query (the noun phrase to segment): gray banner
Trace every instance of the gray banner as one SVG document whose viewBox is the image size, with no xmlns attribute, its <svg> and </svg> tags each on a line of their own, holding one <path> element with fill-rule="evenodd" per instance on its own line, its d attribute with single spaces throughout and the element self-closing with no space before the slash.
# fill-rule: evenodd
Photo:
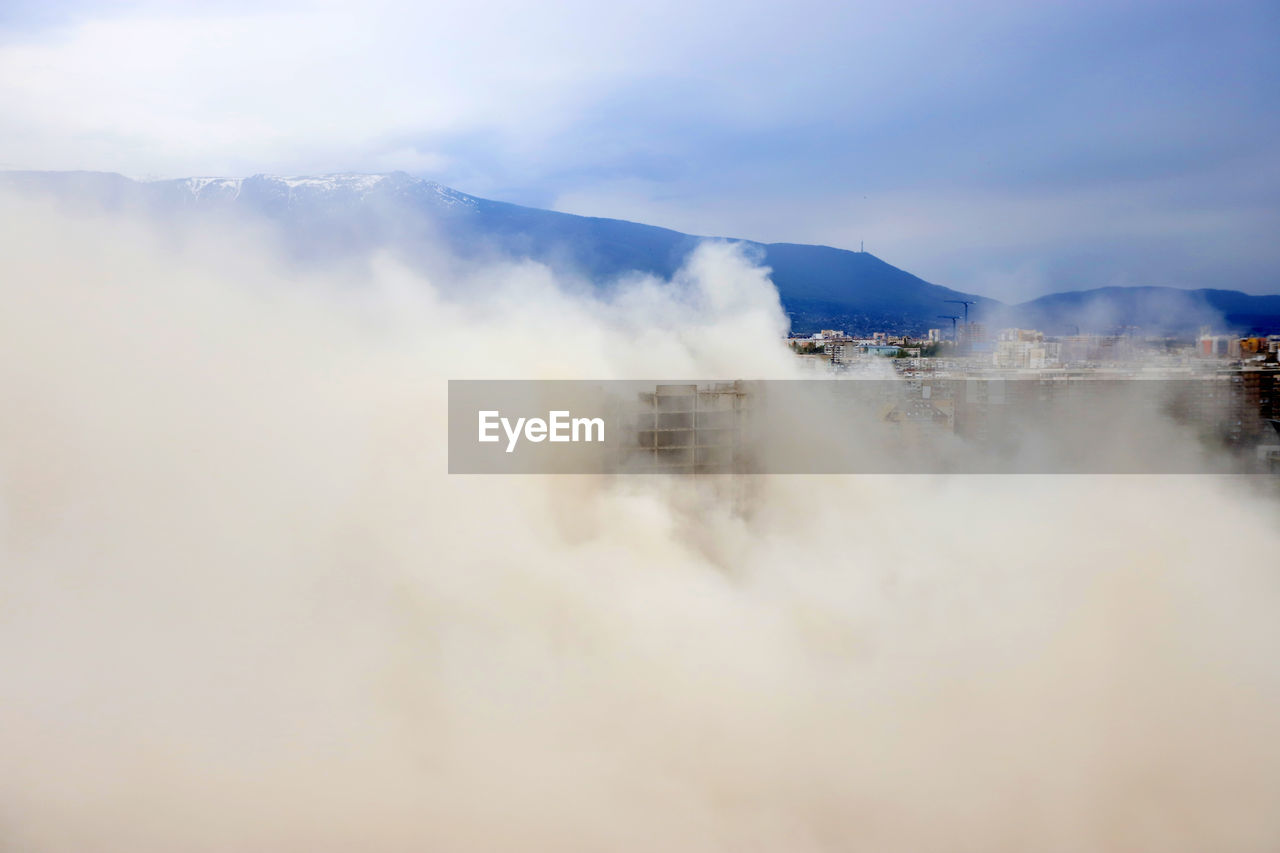
<svg viewBox="0 0 1280 853">
<path fill-rule="evenodd" d="M 1275 428 L 1273 387 L 1217 375 L 1185 380 L 1067 379 L 814 380 L 713 382 L 612 381 L 449 381 L 449 471 L 455 474 L 505 474 L 662 473 L 688 475 L 743 474 L 958 473 L 1280 473 L 1280 435 Z"/>
</svg>

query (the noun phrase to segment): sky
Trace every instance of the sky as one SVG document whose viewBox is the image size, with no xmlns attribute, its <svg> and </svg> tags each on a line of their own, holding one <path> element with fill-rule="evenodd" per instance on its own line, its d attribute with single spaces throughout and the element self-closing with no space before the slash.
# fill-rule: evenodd
<svg viewBox="0 0 1280 853">
<path fill-rule="evenodd" d="M 1262 3 L 1048 2 L 706 2 L 368 2 L 97 3 L 8 0 L 0 6 L 0 169 L 101 169 L 139 177 L 404 170 L 480 196 L 575 213 L 631 219 L 698 234 L 859 247 L 934 282 L 1014 302 L 1054 291 L 1114 285 L 1169 285 L 1280 293 L 1280 162 L 1276 144 L 1280 123 L 1280 4 Z"/>
</svg>

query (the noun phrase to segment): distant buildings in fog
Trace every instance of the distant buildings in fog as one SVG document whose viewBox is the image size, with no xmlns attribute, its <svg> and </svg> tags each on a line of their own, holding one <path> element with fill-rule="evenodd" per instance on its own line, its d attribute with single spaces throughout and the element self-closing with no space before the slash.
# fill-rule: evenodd
<svg viewBox="0 0 1280 853">
<path fill-rule="evenodd" d="M 1043 369 L 1061 364 L 1061 344 L 1057 342 L 1047 342 L 1043 333 L 1035 330 L 1007 329 L 1001 331 L 998 336 L 992 358 L 994 367 L 1004 369 Z"/>
<path fill-rule="evenodd" d="M 884 332 L 878 332 L 869 337 L 856 338 L 846 334 L 843 330 L 825 329 L 808 337 L 793 337 L 788 339 L 788 343 L 797 354 L 809 357 L 822 357 L 834 367 L 848 366 L 863 357 L 870 356 L 894 357 L 904 354 L 918 355 L 921 343 L 907 335 L 894 335 Z"/>
<path fill-rule="evenodd" d="M 1171 338 L 1138 336 L 1135 329 L 1112 335 L 1083 334 L 1050 336 L 1036 329 L 1006 328 L 991 335 L 982 323 L 958 324 L 954 341 L 944 329 L 930 329 L 925 339 L 879 331 L 868 336 L 854 337 L 838 329 L 824 329 L 810 336 L 788 339 L 796 354 L 819 359 L 833 370 L 850 369 L 870 357 L 897 357 L 899 369 L 934 371 L 946 365 L 947 369 L 1035 371 L 1090 368 L 1107 366 L 1184 367 L 1210 360 L 1274 364 L 1280 356 L 1280 335 L 1244 337 L 1204 332 L 1192 343 Z"/>
</svg>

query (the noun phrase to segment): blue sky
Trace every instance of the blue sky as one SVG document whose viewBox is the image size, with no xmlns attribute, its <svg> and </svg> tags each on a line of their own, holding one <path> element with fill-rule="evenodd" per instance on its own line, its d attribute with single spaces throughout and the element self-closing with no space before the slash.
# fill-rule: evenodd
<svg viewBox="0 0 1280 853">
<path fill-rule="evenodd" d="M 1280 110 L 1280 3 L 935 3 L 585 2 L 289 3 L 9 2 L 0 7 L 0 168 L 104 169 L 139 176 L 406 170 L 484 196 L 578 213 L 634 219 L 697 233 L 867 248 L 891 262 L 939 283 L 1015 301 L 1049 291 L 1119 284 L 1161 284 L 1280 293 Z"/>
</svg>

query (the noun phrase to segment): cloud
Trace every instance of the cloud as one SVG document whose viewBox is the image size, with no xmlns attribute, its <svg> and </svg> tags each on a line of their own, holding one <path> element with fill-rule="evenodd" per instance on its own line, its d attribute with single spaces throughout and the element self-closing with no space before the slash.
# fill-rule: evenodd
<svg viewBox="0 0 1280 853">
<path fill-rule="evenodd" d="M 791 4 L 564 3 L 535 7 L 515 2 L 410 4 L 383 0 L 371 4 L 77 5 L 14 12 L 0 24 L 0 168 L 112 169 L 136 176 L 410 169 L 480 195 L 733 237 L 856 245 L 860 238 L 888 248 L 890 260 L 945 284 L 964 287 L 1040 259 L 1055 287 L 1104 285 L 1154 264 L 1152 275 L 1176 284 L 1274 290 L 1276 259 L 1255 223 L 1271 208 L 1278 184 L 1269 159 L 1276 128 L 1269 87 L 1275 73 L 1276 16 L 1267 4 L 982 4 L 964 9 L 929 4 Z M 1011 207 L 1066 211 L 1036 229 L 1009 217 Z M 1159 228 L 1170 215 L 1180 219 L 1156 241 L 1123 242 L 1134 224 Z M 1197 246 L 1163 261 L 1157 256 L 1180 240 Z M 1000 244 L 974 259 L 970 248 L 993 237 Z M 1077 248 L 1087 241 L 1097 258 L 1082 262 Z M 1099 231 L 1118 236 L 1113 246 L 1093 239 Z M 895 204 L 910 199 L 910 217 Z"/>
<path fill-rule="evenodd" d="M 176 245 L 142 226 L 4 202 L 0 214 L 10 246 L 0 265 L 0 642 L 0 844 L 39 850 L 307 849 L 590 850 L 954 850 L 958 839 L 984 850 L 1272 850 L 1279 838 L 1280 754 L 1273 733 L 1280 696 L 1273 555 L 1280 547 L 1267 499 L 1209 477 L 716 478 L 452 477 L 445 473 L 445 379 L 463 377 L 791 376 L 794 361 L 777 338 L 783 319 L 765 273 L 725 244 L 706 245 L 669 289 L 639 277 L 613 301 L 585 300 L 536 264 L 467 268 L 463 287 L 440 288 L 384 258 L 359 273 L 299 274 L 253 231 L 203 228 Z"/>
</svg>

